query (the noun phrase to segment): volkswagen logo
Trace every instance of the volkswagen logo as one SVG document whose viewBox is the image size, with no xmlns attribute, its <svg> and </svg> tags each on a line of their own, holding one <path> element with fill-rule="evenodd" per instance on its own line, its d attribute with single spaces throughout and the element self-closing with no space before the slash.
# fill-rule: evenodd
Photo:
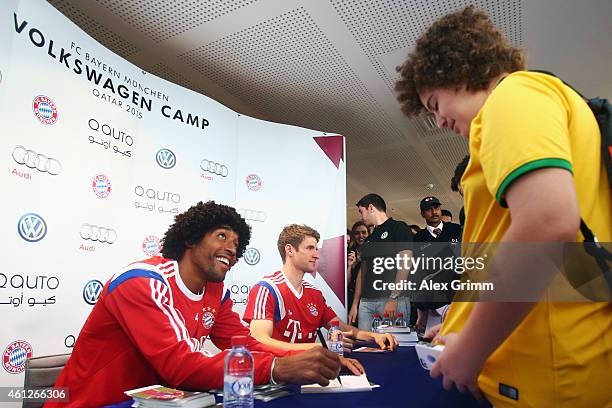
<svg viewBox="0 0 612 408">
<path fill-rule="evenodd" d="M 163 149 L 158 150 L 156 154 L 156 160 L 159 166 L 165 169 L 169 169 L 173 167 L 176 163 L 176 157 L 174 153 L 170 150 L 166 148 L 161 148 Z"/>
<path fill-rule="evenodd" d="M 247 264 L 252 266 L 257 264 L 258 263 L 260 259 L 260 254 L 259 252 L 256 248 L 250 247 L 245 250 L 244 255 L 244 259 Z"/>
<path fill-rule="evenodd" d="M 83 298 L 86 303 L 90 305 L 95 305 L 101 293 L 103 288 L 103 284 L 98 280 L 91 280 L 87 282 L 83 290 Z"/>
<path fill-rule="evenodd" d="M 55 175 L 59 174 L 62 170 L 62 165 L 57 159 L 51 158 L 24 147 L 25 146 L 17 145 L 13 151 L 12 156 L 16 163 L 27 166 L 32 169 L 36 169 L 41 172 L 47 172 L 48 174 Z"/>
<path fill-rule="evenodd" d="M 267 214 L 263 211 L 259 211 L 251 209 L 239 209 L 238 212 L 245 220 L 250 221 L 265 222 L 267 218 Z"/>
<path fill-rule="evenodd" d="M 103 243 L 113 244 L 117 238 L 117 234 L 115 230 L 90 224 L 82 224 L 80 231 L 80 237 L 86 240 L 97 241 Z"/>
<path fill-rule="evenodd" d="M 228 169 L 227 166 L 205 159 L 203 159 L 200 164 L 201 169 L 204 171 L 219 175 L 223 177 L 227 177 L 228 173 Z"/>
<path fill-rule="evenodd" d="M 19 235 L 25 240 L 29 242 L 36 242 L 42 240 L 45 236 L 47 232 L 47 227 L 46 223 L 42 217 L 36 214 L 32 213 L 27 213 L 20 218 L 17 226 Z"/>
</svg>

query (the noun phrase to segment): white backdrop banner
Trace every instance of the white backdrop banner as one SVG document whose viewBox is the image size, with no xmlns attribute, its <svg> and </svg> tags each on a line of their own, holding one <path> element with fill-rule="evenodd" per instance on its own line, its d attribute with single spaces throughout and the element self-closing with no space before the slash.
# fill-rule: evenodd
<svg viewBox="0 0 612 408">
<path fill-rule="evenodd" d="M 291 223 L 306 223 L 321 232 L 321 259 L 318 272 L 306 278 L 322 290 L 329 304 L 345 320 L 345 181 L 344 138 L 302 128 L 267 122 L 242 116 L 215 101 L 142 71 L 97 43 L 46 2 L 39 0 L 4 1 L 0 14 L 0 103 L 2 182 L 6 195 L 0 220 L 4 254 L 0 274 L 0 349 L 3 353 L 0 386 L 22 385 L 25 358 L 69 352 L 101 289 L 102 284 L 128 263 L 159 253 L 160 239 L 177 214 L 199 201 L 213 200 L 233 206 L 246 218 L 254 231 L 246 254 L 225 278 L 237 311 L 242 314 L 252 283 L 282 267 L 275 243 L 282 227 Z"/>
</svg>

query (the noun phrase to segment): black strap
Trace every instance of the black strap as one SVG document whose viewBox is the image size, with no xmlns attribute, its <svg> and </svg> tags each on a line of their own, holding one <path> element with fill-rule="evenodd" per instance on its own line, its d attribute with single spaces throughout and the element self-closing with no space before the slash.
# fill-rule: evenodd
<svg viewBox="0 0 612 408">
<path fill-rule="evenodd" d="M 580 219 L 580 229 L 584 237 L 584 242 L 588 245 L 584 245 L 585 251 L 595 259 L 605 278 L 611 291 L 612 291 L 612 268 L 607 264 L 612 261 L 612 253 L 602 246 L 582 218 Z"/>
</svg>

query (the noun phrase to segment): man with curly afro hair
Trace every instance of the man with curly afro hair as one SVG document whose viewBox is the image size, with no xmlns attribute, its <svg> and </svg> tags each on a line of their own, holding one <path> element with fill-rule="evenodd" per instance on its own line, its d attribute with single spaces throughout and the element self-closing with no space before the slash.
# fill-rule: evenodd
<svg viewBox="0 0 612 408">
<path fill-rule="evenodd" d="M 414 49 L 398 70 L 401 76 L 396 85 L 397 97 L 403 111 L 408 117 L 424 113 L 434 116 L 437 125 L 468 138 L 470 158 L 462 178 L 466 219 L 463 232 L 463 257 L 482 257 L 483 243 L 530 243 L 522 245 L 497 245 L 495 254 L 489 254 L 489 279 L 494 285 L 493 295 L 480 290 L 480 299 L 495 300 L 486 302 L 453 302 L 438 336 L 445 347 L 431 371 L 432 377 L 442 375 L 444 387 L 486 396 L 495 407 L 610 406 L 612 399 L 610 376 L 612 364 L 612 303 L 588 301 L 577 293 L 554 265 L 549 255 L 560 256 L 563 243 L 583 242 L 579 228 L 581 219 L 591 227 L 601 242 L 612 242 L 612 204 L 604 162 L 601 158 L 599 128 L 592 112 L 581 97 L 557 78 L 543 73 L 527 72 L 522 52 L 508 43 L 486 13 L 470 6 L 436 20 L 419 38 Z M 583 284 L 597 294 L 594 298 L 610 298 L 603 274 L 582 270 L 589 280 Z M 469 269 L 461 276 L 465 281 L 479 278 Z M 570 294 L 581 301 L 572 304 L 559 294 Z M 466 299 L 464 292 L 458 290 L 454 300 Z M 554 248 L 543 254 L 542 248 Z"/>
<path fill-rule="evenodd" d="M 254 382 L 259 385 L 270 381 L 326 384 L 339 373 L 340 363 L 337 355 L 321 347 L 303 352 L 287 352 L 261 343 L 254 339 L 232 308 L 233 303 L 223 285 L 225 275 L 243 253 L 250 239 L 250 228 L 234 208 L 210 201 L 206 203 L 200 202 L 175 218 L 164 237 L 163 257 L 157 256 L 130 264 L 106 283 L 98 300 L 80 333 L 70 358 L 55 385 L 70 388 L 70 401 L 66 404 L 47 403 L 47 406 L 100 406 L 112 404 L 128 399 L 123 391 L 155 384 L 190 390 L 203 390 L 223 387 L 223 369 L 226 350 L 213 355 L 202 347 L 207 338 L 221 350 L 230 349 L 234 336 L 240 336 L 254 357 Z"/>
</svg>

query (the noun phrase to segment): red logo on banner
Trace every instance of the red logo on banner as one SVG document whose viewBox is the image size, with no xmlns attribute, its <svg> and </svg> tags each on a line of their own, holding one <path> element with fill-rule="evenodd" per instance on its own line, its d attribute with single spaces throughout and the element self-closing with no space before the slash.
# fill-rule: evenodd
<svg viewBox="0 0 612 408">
<path fill-rule="evenodd" d="M 161 252 L 162 248 L 161 242 L 159 238 L 155 236 L 151 235 L 144 238 L 142 245 L 142 249 L 144 253 L 148 256 L 157 256 Z"/>
<path fill-rule="evenodd" d="M 245 181 L 246 185 L 250 190 L 255 191 L 259 191 L 262 186 L 262 181 L 260 177 L 254 174 L 251 174 L 246 177 Z"/>
<path fill-rule="evenodd" d="M 32 357 L 32 346 L 27 342 L 20 340 L 11 343 L 5 350 L 3 354 L 3 366 L 6 371 L 12 374 L 19 374 L 25 370 L 25 363 L 27 359 Z"/>
<path fill-rule="evenodd" d="M 47 97 L 42 95 L 39 95 L 34 99 L 33 104 L 33 111 L 36 118 L 42 123 L 46 125 L 52 125 L 57 121 L 58 117 L 57 107 L 54 101 Z"/>
<path fill-rule="evenodd" d="M 107 198 L 111 191 L 111 182 L 109 178 L 102 174 L 100 174 L 95 176 L 92 182 L 92 189 L 98 198 L 102 199 Z"/>
</svg>

